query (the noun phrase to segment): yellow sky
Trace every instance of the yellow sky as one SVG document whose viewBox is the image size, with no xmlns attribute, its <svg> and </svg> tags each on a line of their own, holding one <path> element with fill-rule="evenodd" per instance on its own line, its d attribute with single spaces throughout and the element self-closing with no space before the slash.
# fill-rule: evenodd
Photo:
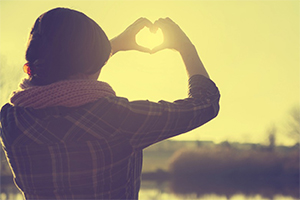
<svg viewBox="0 0 300 200">
<path fill-rule="evenodd" d="M 35 20 L 40 14 L 52 8 L 60 6 L 72 8 L 83 12 L 96 21 L 105 31 L 109 38 L 116 36 L 139 17 L 148 17 L 152 22 L 161 17 L 170 17 L 184 30 L 196 47 L 211 77 L 219 87 L 221 94 L 221 109 L 218 117 L 204 126 L 190 133 L 178 137 L 175 139 L 189 139 L 212 140 L 216 142 L 226 140 L 244 142 L 265 142 L 267 138 L 267 131 L 274 123 L 278 128 L 278 144 L 289 144 L 293 142 L 282 136 L 287 122 L 288 111 L 294 106 L 299 104 L 299 1 L 199 1 L 52 1 L 24 1 L 0 0 L 0 19 L 1 85 L 1 106 L 5 103 L 10 90 L 15 89 L 19 80 L 23 76 L 22 67 L 25 62 L 24 55 L 29 31 Z M 170 50 L 165 50 L 152 55 L 133 51 L 119 53 L 110 60 L 101 73 L 100 79 L 110 83 L 119 96 L 125 96 L 131 100 L 146 99 L 157 101 L 162 99 L 170 101 L 186 97 L 187 91 L 187 78 L 183 64 L 178 53 Z"/>
</svg>

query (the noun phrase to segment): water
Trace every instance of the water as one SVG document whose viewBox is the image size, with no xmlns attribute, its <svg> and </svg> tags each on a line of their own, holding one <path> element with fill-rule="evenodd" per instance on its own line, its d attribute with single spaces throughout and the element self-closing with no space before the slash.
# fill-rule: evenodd
<svg viewBox="0 0 300 200">
<path fill-rule="evenodd" d="M 284 196 L 279 194 L 274 196 L 273 198 L 268 198 L 264 197 L 259 194 L 255 194 L 250 196 L 247 196 L 241 193 L 236 193 L 235 195 L 228 197 L 225 195 L 217 195 L 213 193 L 208 193 L 204 195 L 198 197 L 196 193 L 184 194 L 174 194 L 170 189 L 170 187 L 169 182 L 159 183 L 158 183 L 151 181 L 145 181 L 143 182 L 142 183 L 141 188 L 139 196 L 140 200 L 195 200 L 270 200 L 268 199 L 277 200 L 296 200 L 299 198 L 295 198 L 290 196 Z"/>
<path fill-rule="evenodd" d="M 294 198 L 290 196 L 274 195 L 274 198 L 266 198 L 260 195 L 261 194 L 256 194 L 251 196 L 247 196 L 238 193 L 230 197 L 226 197 L 226 195 L 206 194 L 202 196 L 198 196 L 194 193 L 182 195 L 175 194 L 170 191 L 169 182 L 158 183 L 153 181 L 143 181 L 141 187 L 139 195 L 139 199 L 142 200 L 198 200 L 270 200 L 268 199 L 277 200 L 295 200 L 299 198 Z M 7 186 L 1 187 L 1 191 L 0 200 L 24 200 L 21 194 L 14 185 L 9 185 Z"/>
</svg>

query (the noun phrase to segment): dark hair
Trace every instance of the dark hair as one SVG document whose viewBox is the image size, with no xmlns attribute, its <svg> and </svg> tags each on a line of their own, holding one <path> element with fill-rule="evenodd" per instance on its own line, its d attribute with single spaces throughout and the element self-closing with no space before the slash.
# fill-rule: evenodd
<svg viewBox="0 0 300 200">
<path fill-rule="evenodd" d="M 102 68 L 109 58 L 111 50 L 110 42 L 104 32 L 98 24 L 81 12 L 65 8 L 55 8 L 41 15 L 36 21 L 31 31 L 28 45 L 26 53 L 26 58 L 30 71 L 30 81 L 35 85 L 46 85 L 58 81 L 66 79 L 70 76 L 78 73 L 91 74 L 95 73 Z"/>
</svg>

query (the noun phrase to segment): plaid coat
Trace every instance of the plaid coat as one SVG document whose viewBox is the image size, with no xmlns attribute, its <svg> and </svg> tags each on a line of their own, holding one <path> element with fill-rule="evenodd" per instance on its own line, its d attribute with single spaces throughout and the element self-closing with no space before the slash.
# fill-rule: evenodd
<svg viewBox="0 0 300 200">
<path fill-rule="evenodd" d="M 14 176 L 15 183 L 26 199 L 138 199 L 138 193 L 140 185 L 140 179 L 142 164 L 142 150 L 150 145 L 166 139 L 189 131 L 207 122 L 215 117 L 219 110 L 219 101 L 220 95 L 218 89 L 212 81 L 200 75 L 195 75 L 189 79 L 189 97 L 184 99 L 173 102 L 160 101 L 156 103 L 148 101 L 135 101 L 131 102 L 124 98 L 118 97 L 105 97 L 82 106 L 70 108 L 58 106 L 40 109 L 26 108 L 15 106 L 8 104 L 4 105 L 1 111 L 1 138 L 3 147 Z"/>
</svg>

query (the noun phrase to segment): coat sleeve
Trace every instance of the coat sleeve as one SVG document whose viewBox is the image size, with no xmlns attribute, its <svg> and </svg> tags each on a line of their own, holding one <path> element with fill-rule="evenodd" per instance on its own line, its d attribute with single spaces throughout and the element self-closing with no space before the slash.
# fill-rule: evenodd
<svg viewBox="0 0 300 200">
<path fill-rule="evenodd" d="M 201 75 L 195 75 L 189 79 L 189 98 L 178 100 L 174 102 L 160 101 L 158 103 L 147 101 L 134 101 L 130 102 L 124 98 L 119 104 L 122 109 L 118 118 L 120 122 L 118 130 L 121 134 L 125 134 L 133 148 L 142 149 L 152 144 L 180 134 L 185 133 L 206 123 L 217 116 L 219 109 L 219 105 L 220 93 L 214 82 L 207 78 Z"/>
</svg>

